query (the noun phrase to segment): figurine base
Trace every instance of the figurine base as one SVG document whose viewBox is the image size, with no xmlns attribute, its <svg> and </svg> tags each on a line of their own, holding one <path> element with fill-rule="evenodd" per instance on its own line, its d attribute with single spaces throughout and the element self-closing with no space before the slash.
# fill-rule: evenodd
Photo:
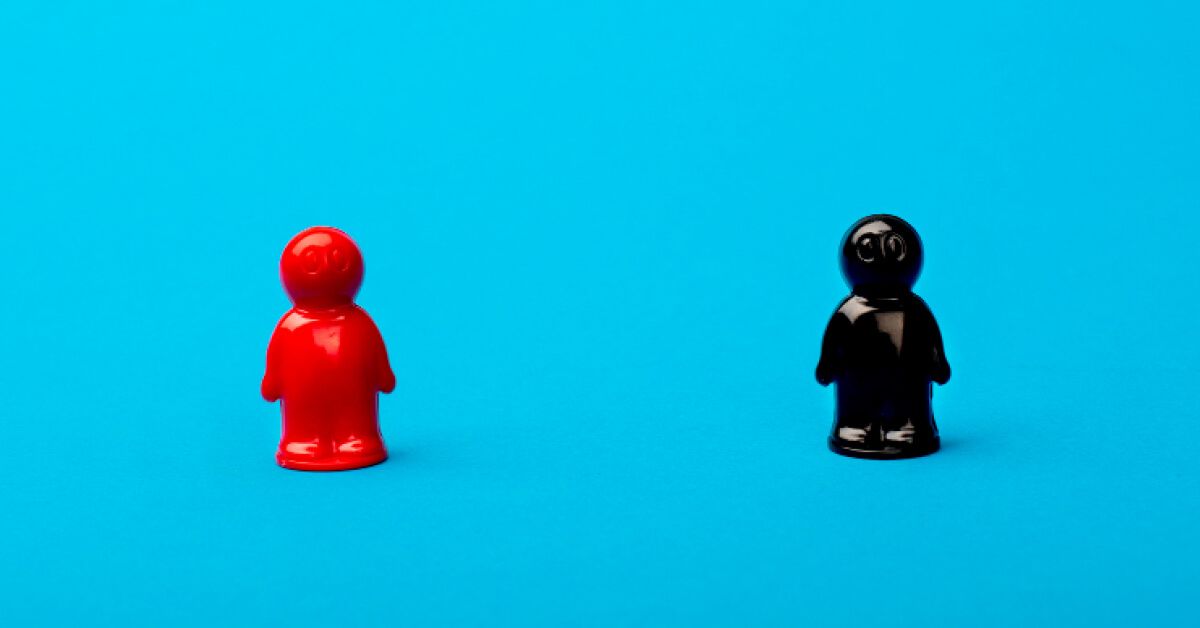
<svg viewBox="0 0 1200 628">
<path fill-rule="evenodd" d="M 298 459 L 285 456 L 281 453 L 276 456 L 277 463 L 284 468 L 305 471 L 340 471 L 357 469 L 377 465 L 389 458 L 385 450 L 373 455 L 344 456 L 316 459 Z"/>
<path fill-rule="evenodd" d="M 927 439 L 919 443 L 903 446 L 886 446 L 882 448 L 865 447 L 863 443 L 852 443 L 833 438 L 829 439 L 828 444 L 831 451 L 844 456 L 864 459 L 883 460 L 903 459 L 921 457 L 937 452 L 940 448 L 940 439 L 936 437 L 932 439 Z"/>
</svg>

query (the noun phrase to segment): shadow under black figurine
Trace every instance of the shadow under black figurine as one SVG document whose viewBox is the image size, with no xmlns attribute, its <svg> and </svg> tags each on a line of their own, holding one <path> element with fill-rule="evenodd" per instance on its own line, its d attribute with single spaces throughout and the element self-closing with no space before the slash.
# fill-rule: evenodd
<svg viewBox="0 0 1200 628">
<path fill-rule="evenodd" d="M 892 215 L 871 215 L 856 222 L 846 234 L 841 251 L 842 272 L 853 291 L 839 306 L 826 328 L 816 375 L 820 385 L 836 384 L 836 422 L 828 444 L 834 452 L 848 456 L 878 459 L 910 458 L 937 452 L 940 443 L 931 405 L 932 381 L 944 385 L 951 377 L 938 324 L 925 302 L 911 291 L 923 264 L 922 244 L 916 231 L 905 221 Z"/>
</svg>

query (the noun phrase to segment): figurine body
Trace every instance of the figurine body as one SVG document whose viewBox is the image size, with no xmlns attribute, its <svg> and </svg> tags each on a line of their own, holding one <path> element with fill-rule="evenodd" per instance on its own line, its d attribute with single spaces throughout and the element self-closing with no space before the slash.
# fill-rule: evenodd
<svg viewBox="0 0 1200 628">
<path fill-rule="evenodd" d="M 283 430 L 276 461 L 283 467 L 306 470 L 342 470 L 374 465 L 388 458 L 379 428 L 377 394 L 391 392 L 396 385 L 382 337 L 370 317 L 353 302 L 363 277 L 363 263 L 358 248 L 347 235 L 333 228 L 315 227 L 300 233 L 288 244 L 281 262 L 281 279 L 295 306 L 278 323 L 268 347 L 266 372 L 262 382 L 262 396 L 268 401 L 282 400 Z"/>
<path fill-rule="evenodd" d="M 951 372 L 944 354 L 940 330 L 928 306 L 910 290 L 921 270 L 923 253 L 919 237 L 909 224 L 895 216 L 873 215 L 860 220 L 848 231 L 842 247 L 842 270 L 853 291 L 833 315 L 826 329 L 816 376 L 821 385 L 836 384 L 837 414 L 829 445 L 836 453 L 857 457 L 890 459 L 920 456 L 938 451 L 940 443 L 931 405 L 931 382 L 947 383 Z"/>
</svg>

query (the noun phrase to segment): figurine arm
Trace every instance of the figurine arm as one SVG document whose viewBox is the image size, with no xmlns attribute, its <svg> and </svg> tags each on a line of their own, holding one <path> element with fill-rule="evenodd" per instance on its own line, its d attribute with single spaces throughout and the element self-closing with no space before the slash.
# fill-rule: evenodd
<svg viewBox="0 0 1200 628">
<path fill-rule="evenodd" d="M 931 379 L 940 385 L 946 384 L 950 378 L 951 374 L 951 370 L 945 355 L 941 333 L 936 321 L 931 314 L 930 318 L 932 338 L 932 366 L 930 374 Z"/>
<path fill-rule="evenodd" d="M 385 348 L 381 346 L 379 361 L 380 379 L 379 388 L 382 393 L 391 393 L 395 389 L 396 383 L 396 379 L 388 361 Z"/>
<path fill-rule="evenodd" d="M 392 392 L 396 385 L 396 379 L 388 358 L 387 349 L 381 334 L 378 329 L 372 322 L 372 327 L 375 333 L 376 341 L 376 371 L 378 380 L 377 384 L 379 391 L 386 394 Z"/>
<path fill-rule="evenodd" d="M 927 318 L 931 345 L 929 376 L 931 380 L 941 385 L 946 384 L 950 378 L 951 370 L 945 355 L 941 332 L 935 317 L 923 300 L 918 299 L 918 302 L 924 311 Z"/>
<path fill-rule="evenodd" d="M 278 326 L 273 333 L 268 346 L 266 360 L 266 369 L 261 385 L 261 393 L 264 399 L 269 402 L 275 402 L 281 397 L 280 366 L 282 359 L 283 344 L 285 331 Z"/>
<path fill-rule="evenodd" d="M 830 320 L 825 331 L 822 343 L 821 353 L 816 370 L 816 379 L 822 386 L 826 386 L 835 381 L 841 370 L 841 343 L 846 317 L 838 310 Z"/>
</svg>

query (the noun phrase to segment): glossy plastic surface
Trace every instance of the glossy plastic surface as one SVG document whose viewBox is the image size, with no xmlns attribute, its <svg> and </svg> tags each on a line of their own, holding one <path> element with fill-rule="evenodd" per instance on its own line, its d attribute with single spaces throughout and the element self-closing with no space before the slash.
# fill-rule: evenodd
<svg viewBox="0 0 1200 628">
<path fill-rule="evenodd" d="M 911 291 L 923 265 L 923 246 L 915 230 L 906 221 L 891 215 L 871 215 L 856 222 L 845 235 L 841 253 L 842 271 L 853 292 L 837 308 L 826 329 L 816 376 L 819 384 L 836 384 L 837 416 L 828 446 L 836 453 L 857 457 L 883 459 L 916 457 L 938 451 L 940 442 L 931 404 L 932 381 L 943 385 L 951 376 L 937 322 L 924 301 Z"/>
<path fill-rule="evenodd" d="M 328 227 L 312 227 L 295 236 L 287 246 L 280 262 L 282 282 L 294 305 L 279 322 L 270 341 L 261 391 L 267 401 L 281 400 L 283 423 L 282 436 L 276 458 L 281 467 L 305 470 L 346 470 L 378 464 L 388 458 L 378 425 L 378 392 L 390 393 L 396 384 L 381 335 L 366 312 L 353 303 L 365 273 L 360 249 L 344 232 Z"/>
</svg>

